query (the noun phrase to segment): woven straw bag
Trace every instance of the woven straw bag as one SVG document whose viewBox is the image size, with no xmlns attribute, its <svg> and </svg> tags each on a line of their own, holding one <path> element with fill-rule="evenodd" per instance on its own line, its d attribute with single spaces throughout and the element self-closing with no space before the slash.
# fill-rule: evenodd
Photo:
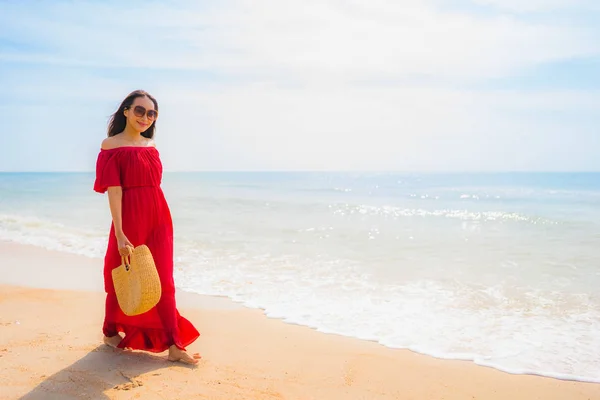
<svg viewBox="0 0 600 400">
<path fill-rule="evenodd" d="M 152 254 L 146 245 L 141 245 L 134 248 L 131 257 L 122 257 L 122 264 L 118 267 L 112 270 L 112 277 L 119 306 L 125 315 L 132 316 L 141 314 L 146 312 L 156 305 L 159 301 L 161 296 L 161 285 L 158 273 L 156 269 Z"/>
</svg>

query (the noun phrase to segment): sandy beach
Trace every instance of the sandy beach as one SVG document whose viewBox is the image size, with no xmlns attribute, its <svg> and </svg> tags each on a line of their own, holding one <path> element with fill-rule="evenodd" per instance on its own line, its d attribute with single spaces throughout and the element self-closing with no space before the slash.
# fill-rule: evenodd
<svg viewBox="0 0 600 400">
<path fill-rule="evenodd" d="M 166 355 L 116 351 L 101 344 L 104 297 L 102 290 L 102 261 L 8 242 L 0 242 L 0 399 L 327 399 L 477 399 L 492 400 L 496 399 L 593 400 L 600 399 L 600 385 L 559 380 L 536 376 L 512 375 L 464 361 L 441 360 L 404 350 L 389 349 L 372 342 L 326 334 L 266 317 L 260 310 L 247 309 L 224 298 L 178 293 L 178 305 L 182 313 L 199 328 L 202 337 L 188 349 L 202 354 L 203 358 L 198 368 L 168 363 Z"/>
</svg>

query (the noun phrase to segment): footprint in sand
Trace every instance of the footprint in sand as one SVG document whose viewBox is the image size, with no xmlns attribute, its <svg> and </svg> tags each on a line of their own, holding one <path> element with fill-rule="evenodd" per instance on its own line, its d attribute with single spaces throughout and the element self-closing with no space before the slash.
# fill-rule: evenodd
<svg viewBox="0 0 600 400">
<path fill-rule="evenodd" d="M 134 379 L 130 382 L 115 386 L 114 389 L 119 390 L 130 390 L 136 388 L 140 386 L 143 386 L 143 382 L 140 380 Z"/>
<path fill-rule="evenodd" d="M 130 390 L 138 387 L 143 386 L 143 381 L 139 379 L 129 377 L 121 373 L 121 375 L 130 381 L 126 383 L 118 385 L 113 388 L 116 390 Z"/>
</svg>

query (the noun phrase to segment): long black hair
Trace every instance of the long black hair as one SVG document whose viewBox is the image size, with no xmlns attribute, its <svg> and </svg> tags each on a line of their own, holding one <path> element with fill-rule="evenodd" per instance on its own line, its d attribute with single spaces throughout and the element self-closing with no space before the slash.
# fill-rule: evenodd
<svg viewBox="0 0 600 400">
<path fill-rule="evenodd" d="M 126 118 L 124 114 L 124 110 L 130 108 L 137 97 L 148 97 L 154 104 L 154 108 L 158 113 L 158 104 L 155 98 L 148 93 L 142 90 L 136 90 L 132 92 L 123 100 L 118 109 L 110 118 L 108 129 L 108 136 L 111 137 L 116 135 L 124 130 L 126 126 Z M 154 138 L 156 119 L 147 130 L 141 133 L 141 135 L 149 139 Z"/>
</svg>

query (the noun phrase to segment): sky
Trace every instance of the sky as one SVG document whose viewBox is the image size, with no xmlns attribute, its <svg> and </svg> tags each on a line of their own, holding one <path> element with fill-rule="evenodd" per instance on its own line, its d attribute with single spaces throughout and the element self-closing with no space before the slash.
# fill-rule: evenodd
<svg viewBox="0 0 600 400">
<path fill-rule="evenodd" d="M 54 0 L 24 1 L 0 0 L 0 171 L 93 171 L 109 118 L 129 91 L 144 88 L 158 99 L 160 111 L 156 140 L 166 171 L 261 170 L 495 171 L 600 171 L 600 11 L 598 0 L 323 0 L 113 1 Z"/>
</svg>

